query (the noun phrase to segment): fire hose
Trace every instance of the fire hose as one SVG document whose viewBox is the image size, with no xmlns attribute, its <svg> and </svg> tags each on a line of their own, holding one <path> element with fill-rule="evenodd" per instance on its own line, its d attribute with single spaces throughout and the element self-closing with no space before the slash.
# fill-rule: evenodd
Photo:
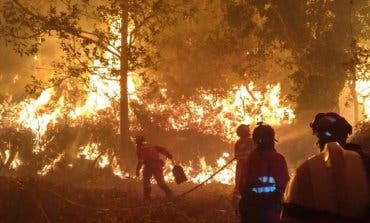
<svg viewBox="0 0 370 223">
<path fill-rule="evenodd" d="M 219 173 L 232 163 L 236 158 L 234 158 L 230 160 L 223 166 L 216 171 L 206 179 L 201 182 L 201 183 L 182 193 L 174 197 L 172 200 L 154 205 L 150 204 L 145 205 L 141 205 L 133 207 L 128 207 L 124 208 L 116 207 L 105 208 L 93 207 L 83 204 L 81 204 L 65 197 L 62 195 L 50 189 L 46 189 L 46 191 L 52 194 L 65 202 L 70 204 L 71 205 L 79 207 L 85 209 L 104 212 L 113 211 L 129 211 L 135 209 L 145 208 L 150 207 L 160 207 L 169 205 L 175 203 L 182 198 L 196 190 L 200 188 L 213 178 Z"/>
<path fill-rule="evenodd" d="M 216 171 L 210 176 L 199 184 L 192 188 L 187 191 L 186 191 L 175 197 L 175 201 L 180 198 L 183 197 L 188 194 L 194 191 L 203 186 L 203 185 L 214 177 L 228 166 L 237 158 L 233 158 L 223 166 Z"/>
</svg>

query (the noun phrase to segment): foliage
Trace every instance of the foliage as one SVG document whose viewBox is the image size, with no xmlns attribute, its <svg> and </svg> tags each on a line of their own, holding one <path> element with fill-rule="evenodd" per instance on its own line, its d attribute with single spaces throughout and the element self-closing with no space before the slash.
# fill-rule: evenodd
<svg viewBox="0 0 370 223">
<path fill-rule="evenodd" d="M 182 16 L 189 16 L 188 9 L 176 1 L 153 0 L 149 1 L 121 1 L 113 0 L 105 1 L 99 0 L 95 1 L 83 0 L 85 1 L 67 0 L 41 2 L 10 0 L 2 4 L 0 25 L 1 37 L 9 44 L 13 45 L 14 50 L 21 55 L 34 55 L 39 51 L 41 44 L 48 38 L 56 38 L 59 42 L 59 46 L 63 53 L 61 61 L 54 64 L 54 73 L 49 82 L 54 86 L 60 86 L 66 79 L 79 78 L 85 84 L 89 83 L 92 74 L 119 81 L 121 89 L 120 94 L 120 140 L 121 144 L 120 157 L 124 158 L 124 152 L 129 148 L 129 127 L 127 80 L 129 71 L 139 72 L 143 68 L 153 67 L 158 56 L 155 38 L 164 28 L 171 25 Z M 38 85 L 29 87 L 30 93 L 34 93 L 37 87 L 45 87 L 43 83 L 34 82 Z"/>
<path fill-rule="evenodd" d="M 1 37 L 17 51 L 20 55 L 35 55 L 47 38 L 56 37 L 59 41 L 60 48 L 64 51 L 63 62 L 55 64 L 57 72 L 53 81 L 57 83 L 66 76 L 80 76 L 87 72 L 92 73 L 102 67 L 107 68 L 109 76 L 117 76 L 119 68 L 111 66 L 119 62 L 121 52 L 120 37 L 122 7 L 118 1 L 50 1 L 37 4 L 31 1 L 16 1 L 4 1 L 2 9 Z M 179 4 L 175 4 L 169 1 L 129 1 L 129 25 L 128 52 L 129 70 L 139 70 L 140 68 L 152 66 L 157 55 L 155 47 L 156 42 L 155 38 L 163 28 L 174 23 L 179 15 L 190 16 L 179 8 Z M 100 62 L 96 65 L 95 60 Z"/>
<path fill-rule="evenodd" d="M 222 94 L 236 86 L 245 85 L 254 80 L 258 86 L 287 80 L 287 76 L 295 70 L 293 58 L 289 50 L 284 47 L 279 39 L 271 41 L 260 38 L 259 34 L 264 28 L 265 17 L 260 16 L 259 12 L 253 4 L 243 3 L 236 1 L 199 1 L 196 5 L 199 9 L 194 15 L 194 20 L 185 20 L 178 23 L 170 30 L 159 37 L 161 50 L 161 60 L 158 64 L 158 71 L 153 75 L 155 80 L 163 86 L 168 89 L 168 95 L 176 99 L 183 97 L 196 97 L 193 91 L 201 89 L 211 91 L 215 94 Z M 289 88 L 289 84 L 283 87 Z"/>
<path fill-rule="evenodd" d="M 369 72 L 370 74 L 370 49 L 359 42 L 355 41 L 351 44 L 353 45 L 352 50 L 352 56 L 350 61 L 348 62 L 347 67 L 349 75 L 349 79 L 352 80 L 366 80 L 370 79 Z M 355 75 L 354 77 L 352 76 Z"/>
<path fill-rule="evenodd" d="M 258 8 L 260 13 L 267 18 L 265 28 L 263 30 L 261 38 L 269 38 L 273 39 L 278 38 L 283 40 L 285 47 L 292 50 L 298 69 L 298 70 L 290 76 L 294 83 L 293 87 L 297 94 L 296 99 L 298 103 L 298 112 L 310 110 L 325 109 L 331 110 L 336 109 L 338 98 L 347 77 L 343 64 L 350 60 L 350 54 L 348 53 L 351 47 L 352 38 L 356 38 L 355 33 L 351 33 L 352 22 L 364 1 L 358 1 L 354 3 L 350 1 L 289 1 L 276 2 L 270 1 L 252 1 Z"/>
</svg>

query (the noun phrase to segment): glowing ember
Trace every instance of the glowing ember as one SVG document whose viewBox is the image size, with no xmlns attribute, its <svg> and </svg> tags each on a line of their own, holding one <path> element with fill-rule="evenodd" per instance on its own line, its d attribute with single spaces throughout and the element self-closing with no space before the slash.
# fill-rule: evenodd
<svg viewBox="0 0 370 223">
<path fill-rule="evenodd" d="M 64 153 L 63 153 L 61 154 L 60 154 L 50 163 L 46 165 L 40 170 L 38 172 L 39 175 L 43 175 L 43 176 L 49 173 L 49 171 L 51 171 L 60 160 L 64 157 Z"/>
</svg>

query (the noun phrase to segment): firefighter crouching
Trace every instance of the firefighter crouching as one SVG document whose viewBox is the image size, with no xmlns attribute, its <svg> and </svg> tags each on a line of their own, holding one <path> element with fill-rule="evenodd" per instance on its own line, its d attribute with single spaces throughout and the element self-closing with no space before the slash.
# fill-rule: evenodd
<svg viewBox="0 0 370 223">
<path fill-rule="evenodd" d="M 232 204 L 235 210 L 238 211 L 240 196 L 239 188 L 241 173 L 241 168 L 243 164 L 247 159 L 249 153 L 253 150 L 254 146 L 253 140 L 251 139 L 249 125 L 242 124 L 237 127 L 236 132 L 239 138 L 235 144 L 234 149 L 234 155 L 236 159 L 237 163 L 236 162 L 235 179 L 235 187 L 232 196 Z"/>
<path fill-rule="evenodd" d="M 151 183 L 150 181 L 153 175 L 158 185 L 165 193 L 168 198 L 172 198 L 173 194 L 169 187 L 167 186 L 164 178 L 163 171 L 164 161 L 160 158 L 160 154 L 161 154 L 172 160 L 172 155 L 165 148 L 147 143 L 143 136 L 137 136 L 135 142 L 136 140 L 138 162 L 136 170 L 136 175 L 139 176 L 141 168 L 144 166 L 143 171 L 143 188 L 144 200 L 150 200 L 151 192 Z"/>
</svg>

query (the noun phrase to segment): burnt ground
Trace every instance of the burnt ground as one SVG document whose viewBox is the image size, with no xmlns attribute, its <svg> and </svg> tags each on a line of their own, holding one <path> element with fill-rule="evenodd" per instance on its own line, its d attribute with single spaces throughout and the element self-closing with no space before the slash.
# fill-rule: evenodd
<svg viewBox="0 0 370 223">
<path fill-rule="evenodd" d="M 0 223 L 15 223 L 22 222 L 26 223 L 61 222 L 107 223 L 122 222 L 153 222 L 160 223 L 175 222 L 182 223 L 239 222 L 230 204 L 231 186 L 216 184 L 210 184 L 202 187 L 176 202 L 168 202 L 156 185 L 153 185 L 153 202 L 143 202 L 141 198 L 141 186 L 140 181 L 130 180 L 116 180 L 116 182 L 87 182 L 76 184 L 69 182 L 52 182 L 46 178 L 20 178 L 0 177 Z M 180 194 L 196 185 L 187 183 L 182 185 L 169 184 L 175 193 Z"/>
</svg>

